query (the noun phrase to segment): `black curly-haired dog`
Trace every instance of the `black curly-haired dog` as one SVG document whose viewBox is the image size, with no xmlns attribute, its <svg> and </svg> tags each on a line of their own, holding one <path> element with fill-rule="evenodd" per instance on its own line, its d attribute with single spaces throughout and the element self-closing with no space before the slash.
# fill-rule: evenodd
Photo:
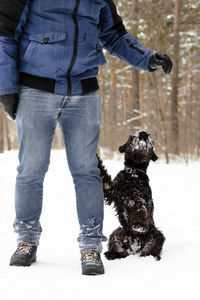
<svg viewBox="0 0 200 300">
<path fill-rule="evenodd" d="M 104 166 L 102 161 L 98 155 L 97 155 L 101 178 L 103 183 L 104 195 L 105 203 L 110 205 L 114 203 L 114 209 L 116 210 L 119 221 L 122 227 L 119 227 L 113 231 L 108 240 L 108 251 L 104 253 L 107 259 L 112 260 L 118 258 L 124 258 L 129 255 L 138 253 L 141 256 L 146 256 L 150 255 L 154 256 L 156 260 L 161 260 L 161 252 L 165 238 L 161 231 L 158 230 L 155 226 L 153 216 L 153 212 L 154 208 L 151 189 L 149 183 L 149 179 L 146 173 L 150 160 L 156 161 L 158 158 L 154 151 L 154 141 L 152 136 L 148 133 L 144 131 L 137 131 L 131 135 L 126 143 L 119 147 L 119 151 L 125 154 L 124 169 L 117 174 L 113 181 Z"/>
</svg>

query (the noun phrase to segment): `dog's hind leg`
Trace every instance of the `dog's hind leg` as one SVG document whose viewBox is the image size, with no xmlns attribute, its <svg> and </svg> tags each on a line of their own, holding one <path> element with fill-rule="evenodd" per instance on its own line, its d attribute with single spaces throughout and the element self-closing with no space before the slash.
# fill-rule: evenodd
<svg viewBox="0 0 200 300">
<path fill-rule="evenodd" d="M 113 260 L 119 258 L 124 258 L 129 255 L 127 250 L 123 247 L 123 243 L 124 233 L 123 228 L 119 227 L 113 231 L 109 238 L 108 245 L 108 251 L 107 251 L 104 253 L 105 257 L 109 260 Z"/>
<path fill-rule="evenodd" d="M 147 241 L 140 254 L 140 256 L 147 256 L 152 255 L 156 260 L 160 260 L 161 258 L 161 253 L 162 249 L 165 239 L 163 233 L 156 228 L 151 232 L 151 233 L 148 240 Z"/>
<path fill-rule="evenodd" d="M 105 167 L 104 166 L 102 161 L 98 155 L 99 154 L 96 154 L 98 161 L 98 167 L 100 171 L 100 176 L 102 180 L 103 186 L 104 198 L 106 203 L 110 205 L 113 201 L 114 188 L 113 187 L 113 182 L 110 175 L 108 173 Z"/>
</svg>

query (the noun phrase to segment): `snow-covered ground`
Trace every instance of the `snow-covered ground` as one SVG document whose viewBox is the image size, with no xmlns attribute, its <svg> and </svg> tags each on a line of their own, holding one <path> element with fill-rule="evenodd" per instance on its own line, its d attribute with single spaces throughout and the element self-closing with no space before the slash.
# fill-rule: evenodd
<svg viewBox="0 0 200 300">
<path fill-rule="evenodd" d="M 54 150 L 51 154 L 51 164 L 44 183 L 44 202 L 41 220 L 43 231 L 37 254 L 38 262 L 27 268 L 9 266 L 10 257 L 16 248 L 16 236 L 13 232 L 12 225 L 14 218 L 14 188 L 17 163 L 18 165 L 17 151 L 6 152 L 0 155 L 0 290 L 0 300 L 46 299 L 51 300 L 60 299 L 85 300 L 102 299 L 108 297 L 114 299 L 138 299 L 142 300 L 151 299 L 157 300 L 172 299 L 199 299 L 200 245 L 200 162 L 194 162 L 187 165 L 179 163 L 167 165 L 162 160 L 149 164 L 148 173 L 152 189 L 155 208 L 154 216 L 156 225 L 162 230 L 166 237 L 161 261 L 155 261 L 153 257 L 142 258 L 136 255 L 120 260 L 108 261 L 102 253 L 102 258 L 105 268 L 105 274 L 97 276 L 85 276 L 81 275 L 79 246 L 76 239 L 79 232 L 79 228 L 76 210 L 74 185 L 68 168 L 64 150 Z M 118 225 L 113 208 L 105 205 L 104 228 L 103 232 L 107 237 Z M 112 177 L 123 167 L 123 154 L 119 160 L 103 160 Z M 103 252 L 107 251 L 107 242 L 103 242 Z"/>
</svg>

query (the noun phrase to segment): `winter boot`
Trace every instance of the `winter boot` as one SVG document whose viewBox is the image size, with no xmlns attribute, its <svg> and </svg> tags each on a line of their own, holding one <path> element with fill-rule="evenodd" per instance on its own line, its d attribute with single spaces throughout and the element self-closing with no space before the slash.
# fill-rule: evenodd
<svg viewBox="0 0 200 300">
<path fill-rule="evenodd" d="M 93 250 L 86 250 L 81 253 L 81 259 L 82 275 L 96 275 L 105 273 L 103 264 L 101 260 L 99 251 Z"/>
<path fill-rule="evenodd" d="M 20 242 L 18 245 L 17 249 L 10 259 L 10 266 L 31 266 L 32 263 L 36 261 L 36 256 L 37 246 L 35 246 L 25 242 Z"/>
</svg>

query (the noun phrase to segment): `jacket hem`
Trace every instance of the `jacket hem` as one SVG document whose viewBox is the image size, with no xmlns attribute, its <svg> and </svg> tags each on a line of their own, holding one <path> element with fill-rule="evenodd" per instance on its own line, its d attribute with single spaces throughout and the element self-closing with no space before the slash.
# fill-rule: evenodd
<svg viewBox="0 0 200 300">
<path fill-rule="evenodd" d="M 81 80 L 82 90 L 83 88 L 83 94 L 84 94 L 95 91 L 99 89 L 98 81 L 96 77 L 92 77 L 94 78 L 89 78 Z"/>
<path fill-rule="evenodd" d="M 20 72 L 19 75 L 19 84 L 22 85 L 24 85 L 33 88 L 46 91 L 52 93 L 54 93 L 55 85 L 56 81 L 53 79 L 41 77 L 29 74 L 28 73 Z"/>
<path fill-rule="evenodd" d="M 4 87 L 4 89 L 0 89 L 0 96 L 11 94 L 15 94 L 18 93 L 18 88 L 5 89 Z"/>
<path fill-rule="evenodd" d="M 24 72 L 20 72 L 19 75 L 19 85 L 24 85 L 33 88 L 45 91 L 51 93 L 55 93 L 56 80 L 49 78 L 41 77 L 34 75 L 29 74 Z M 80 80 L 81 85 L 82 89 L 81 94 L 83 94 L 84 94 L 95 91 L 99 89 L 98 81 L 96 77 L 91 77 L 93 78 L 88 78 Z M 72 89 L 73 87 L 73 80 L 72 82 Z M 78 91 L 77 90 L 77 94 L 80 94 Z"/>
</svg>

